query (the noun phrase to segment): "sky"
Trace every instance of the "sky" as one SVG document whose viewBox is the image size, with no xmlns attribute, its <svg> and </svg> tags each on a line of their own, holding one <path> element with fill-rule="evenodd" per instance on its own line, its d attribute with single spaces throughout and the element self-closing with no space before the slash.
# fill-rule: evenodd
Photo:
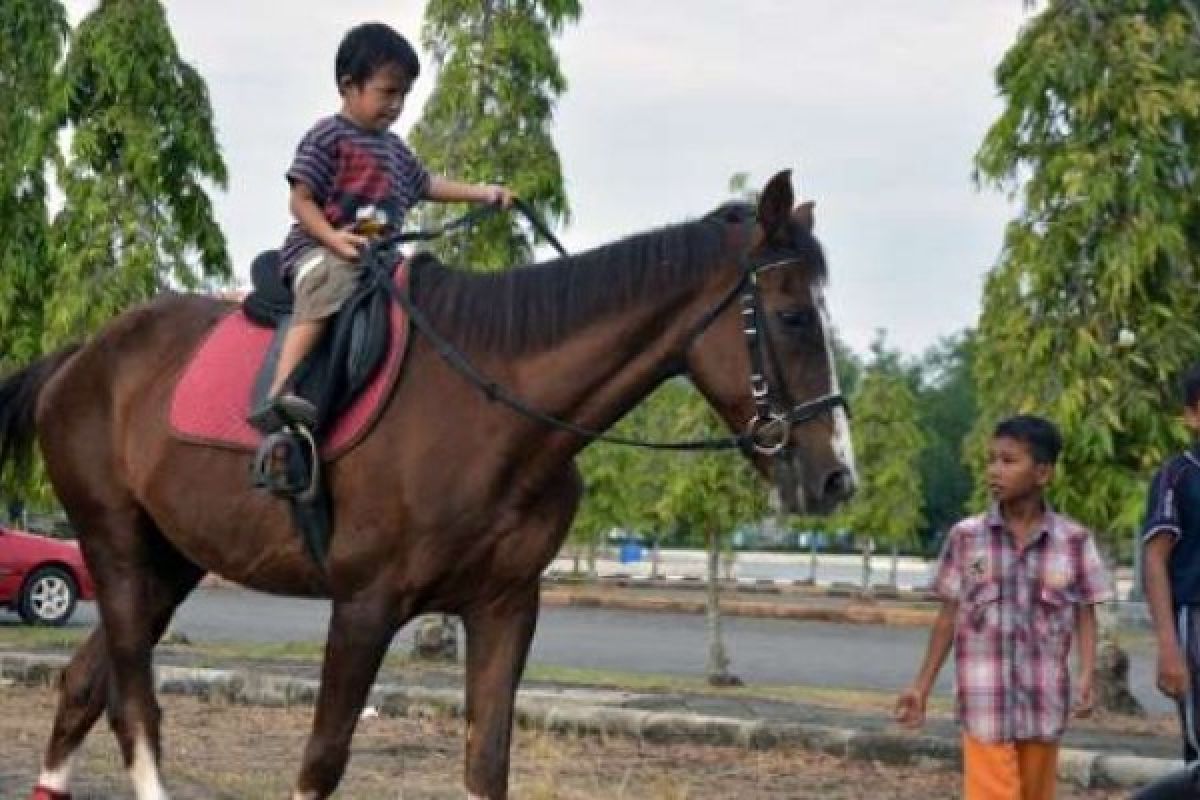
<svg viewBox="0 0 1200 800">
<path fill-rule="evenodd" d="M 913 355 L 977 321 L 984 274 L 996 262 L 1012 204 L 1003 194 L 973 185 L 972 157 L 1000 109 L 992 73 L 1027 17 L 1020 0 L 586 0 L 582 0 L 583 16 L 554 43 L 569 87 L 556 106 L 553 129 L 574 219 L 560 237 L 573 253 L 647 229 L 700 216 L 728 198 L 729 177 L 745 171 L 759 187 L 780 169 L 793 169 L 798 198 L 816 202 L 816 231 L 830 263 L 829 305 L 842 338 L 861 353 L 883 328 L 889 345 Z M 387 21 L 419 47 L 422 0 L 291 0 L 287 3 L 238 0 L 163 0 L 182 57 L 201 71 L 209 87 L 218 137 L 230 174 L 227 190 L 213 192 L 214 206 L 241 281 L 257 251 L 280 245 L 290 221 L 284 177 L 298 139 L 319 117 L 335 112 L 340 105 L 333 78 L 333 55 L 345 30 L 363 21 Z M 426 56 L 426 67 L 395 130 L 403 136 L 415 122 L 436 78 Z M 66 0 L 73 23 L 95 6 L 94 0 Z"/>
</svg>

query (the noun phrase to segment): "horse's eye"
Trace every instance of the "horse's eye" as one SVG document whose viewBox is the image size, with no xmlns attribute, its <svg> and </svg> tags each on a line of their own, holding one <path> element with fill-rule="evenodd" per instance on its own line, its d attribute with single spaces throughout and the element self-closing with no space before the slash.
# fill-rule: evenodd
<svg viewBox="0 0 1200 800">
<path fill-rule="evenodd" d="M 810 309 L 801 309 L 797 310 L 786 310 L 777 312 L 777 316 L 781 324 L 786 328 L 797 331 L 813 327 L 816 323 L 817 319 L 815 310 Z"/>
</svg>

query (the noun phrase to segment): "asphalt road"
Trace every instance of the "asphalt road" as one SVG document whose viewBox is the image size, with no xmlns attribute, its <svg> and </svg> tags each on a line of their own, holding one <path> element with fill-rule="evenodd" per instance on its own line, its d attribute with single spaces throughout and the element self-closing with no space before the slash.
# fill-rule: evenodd
<svg viewBox="0 0 1200 800">
<path fill-rule="evenodd" d="M 919 628 L 836 624 L 726 617 L 724 623 L 734 671 L 750 684 L 793 684 L 855 689 L 898 690 L 909 683 L 923 655 L 927 633 Z M 566 608 L 544 608 L 534 643 L 532 661 L 547 665 L 694 676 L 703 674 L 706 650 L 705 622 L 701 616 Z M 277 642 L 322 640 L 328 620 L 328 601 L 279 598 L 246 590 L 197 590 L 178 613 L 173 628 L 194 640 Z M 1171 710 L 1153 686 L 1153 665 L 1149 654 L 1143 646 L 1132 651 L 1131 675 L 1134 693 L 1152 711 Z M 82 604 L 71 625 L 88 627 L 96 621 L 94 605 Z M 945 665 L 937 688 L 948 693 L 952 685 L 952 664 Z M 412 636 L 407 629 L 397 637 L 394 648 L 407 649 Z"/>
</svg>

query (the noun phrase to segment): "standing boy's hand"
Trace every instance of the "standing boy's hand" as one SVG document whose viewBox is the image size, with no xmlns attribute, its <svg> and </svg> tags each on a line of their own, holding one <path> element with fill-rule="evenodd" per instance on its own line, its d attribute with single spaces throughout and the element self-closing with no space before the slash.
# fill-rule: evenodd
<svg viewBox="0 0 1200 800">
<path fill-rule="evenodd" d="M 1189 675 L 1187 665 L 1179 646 L 1176 644 L 1172 646 L 1160 646 L 1158 651 L 1157 668 L 1157 686 L 1162 693 L 1177 700 L 1185 696 L 1189 686 Z"/>
<path fill-rule="evenodd" d="M 1075 717 L 1080 718 L 1089 717 L 1093 712 L 1095 704 L 1095 695 L 1093 674 L 1085 673 L 1079 676 L 1077 682 L 1077 697 L 1072 710 Z"/>
<path fill-rule="evenodd" d="M 919 728 L 925 723 L 927 695 L 914 687 L 910 687 L 901 692 L 896 702 L 894 713 L 895 720 L 905 727 L 915 729 Z"/>
</svg>

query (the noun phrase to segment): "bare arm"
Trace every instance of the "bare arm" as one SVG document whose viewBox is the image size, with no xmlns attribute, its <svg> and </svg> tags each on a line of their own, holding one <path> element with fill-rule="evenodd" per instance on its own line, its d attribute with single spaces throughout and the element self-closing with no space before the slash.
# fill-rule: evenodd
<svg viewBox="0 0 1200 800">
<path fill-rule="evenodd" d="M 1168 566 L 1170 552 L 1176 540 L 1171 532 L 1165 530 L 1154 535 L 1145 543 L 1143 564 L 1146 596 L 1157 643 L 1158 655 L 1157 686 L 1166 695 L 1178 698 L 1185 694 L 1188 686 L 1188 673 L 1176 632 L 1172 593 L 1169 579 Z"/>
<path fill-rule="evenodd" d="M 348 261 L 355 261 L 358 256 L 358 250 L 367 244 L 367 238 L 347 230 L 339 231 L 332 226 L 319 207 L 309 188 L 300 182 L 292 185 L 289 200 L 289 208 L 301 227 L 323 245 L 338 256 Z"/>
<path fill-rule="evenodd" d="M 498 204 L 506 208 L 511 204 L 514 197 L 513 193 L 507 187 L 485 184 L 469 184 L 451 180 L 438 176 L 431 176 L 425 199 L 441 202 L 465 202 Z"/>
<path fill-rule="evenodd" d="M 916 728 L 924 723 L 927 700 L 940 670 L 946 659 L 953 643 L 958 606 L 957 601 L 944 600 L 932 627 L 924 659 L 913 684 L 902 692 L 896 703 L 895 716 L 903 726 Z"/>
<path fill-rule="evenodd" d="M 1076 618 L 1078 657 L 1078 697 L 1074 710 L 1076 715 L 1082 717 L 1089 716 L 1094 706 L 1094 680 L 1097 645 L 1097 626 L 1095 605 L 1087 604 L 1077 607 Z"/>
</svg>

